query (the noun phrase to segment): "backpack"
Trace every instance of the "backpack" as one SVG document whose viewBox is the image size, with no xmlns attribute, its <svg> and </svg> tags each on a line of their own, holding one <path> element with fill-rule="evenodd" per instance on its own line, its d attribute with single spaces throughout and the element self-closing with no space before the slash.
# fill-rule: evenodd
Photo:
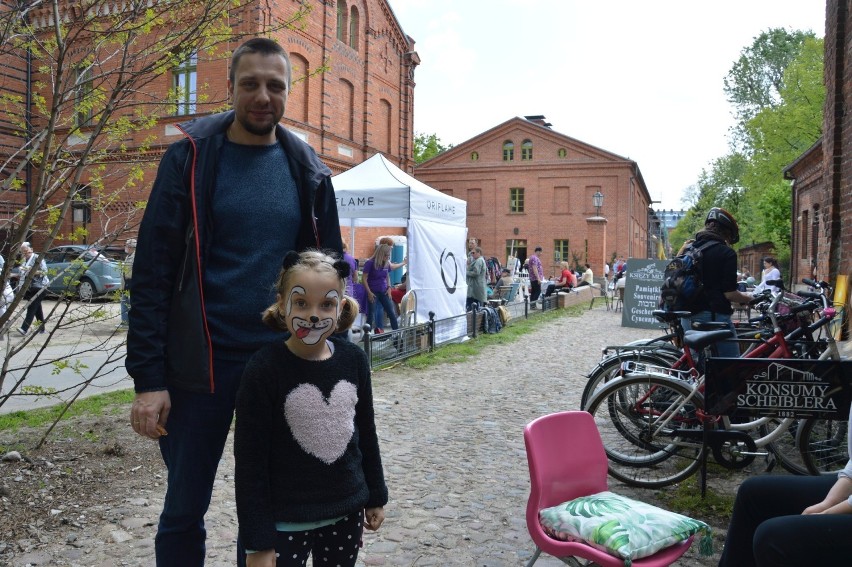
<svg viewBox="0 0 852 567">
<path fill-rule="evenodd" d="M 487 334 L 492 334 L 500 332 L 502 325 L 497 312 L 493 307 L 485 305 L 478 310 L 483 314 L 482 331 Z"/>
<path fill-rule="evenodd" d="M 665 269 L 663 283 L 661 287 L 659 307 L 668 311 L 689 311 L 703 292 L 703 271 L 702 260 L 704 251 L 710 247 L 720 242 L 716 240 L 712 240 L 698 247 L 691 244 L 678 256 L 669 262 Z"/>
<path fill-rule="evenodd" d="M 507 322 L 511 319 L 511 315 L 507 307 L 501 305 L 496 307 L 497 312 L 502 326 L 506 326 Z"/>
</svg>

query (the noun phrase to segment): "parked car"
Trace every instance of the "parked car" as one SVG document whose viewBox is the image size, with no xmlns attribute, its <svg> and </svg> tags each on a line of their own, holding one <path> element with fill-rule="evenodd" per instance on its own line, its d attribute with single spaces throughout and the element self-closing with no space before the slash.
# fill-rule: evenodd
<svg viewBox="0 0 852 567">
<path fill-rule="evenodd" d="M 85 301 L 121 289 L 121 280 L 122 268 L 121 263 L 104 256 L 95 249 L 86 245 L 64 245 L 49 249 L 44 255 L 50 281 L 48 288 L 49 293 L 59 295 L 73 295 Z"/>
</svg>

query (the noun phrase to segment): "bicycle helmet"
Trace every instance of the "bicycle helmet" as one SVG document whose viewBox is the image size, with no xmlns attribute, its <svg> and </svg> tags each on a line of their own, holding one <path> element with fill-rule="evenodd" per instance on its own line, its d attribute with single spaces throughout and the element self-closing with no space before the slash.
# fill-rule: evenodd
<svg viewBox="0 0 852 567">
<path fill-rule="evenodd" d="M 731 214 L 722 208 L 714 207 L 708 213 L 705 220 L 705 224 L 712 221 L 717 222 L 722 227 L 730 232 L 731 236 L 730 244 L 736 244 L 739 240 L 739 229 L 736 221 Z"/>
</svg>

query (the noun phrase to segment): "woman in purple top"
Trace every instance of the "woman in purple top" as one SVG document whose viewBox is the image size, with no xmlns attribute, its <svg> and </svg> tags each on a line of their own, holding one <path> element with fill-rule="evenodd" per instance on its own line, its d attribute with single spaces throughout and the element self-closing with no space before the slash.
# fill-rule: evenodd
<svg viewBox="0 0 852 567">
<path fill-rule="evenodd" d="M 372 257 L 364 263 L 362 277 L 362 282 L 365 288 L 369 304 L 369 310 L 368 321 L 374 321 L 374 328 L 377 333 L 384 332 L 383 326 L 384 322 L 384 313 L 386 311 L 393 330 L 398 329 L 398 323 L 389 293 L 390 285 L 389 271 L 407 264 L 407 259 L 398 264 L 390 263 L 391 246 L 383 244 L 377 247 Z"/>
<path fill-rule="evenodd" d="M 353 256 L 349 252 L 347 240 L 343 240 L 342 248 L 343 252 L 343 258 L 350 267 L 350 275 L 346 277 L 345 284 L 346 284 L 345 291 L 346 295 L 354 298 L 354 287 L 355 277 L 357 277 L 357 262 Z"/>
</svg>

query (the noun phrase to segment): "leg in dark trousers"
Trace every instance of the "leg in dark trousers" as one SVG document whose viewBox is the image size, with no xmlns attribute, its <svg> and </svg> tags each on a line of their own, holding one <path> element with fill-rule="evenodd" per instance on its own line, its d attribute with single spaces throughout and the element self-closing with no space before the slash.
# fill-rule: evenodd
<svg viewBox="0 0 852 567">
<path fill-rule="evenodd" d="M 42 324 L 39 332 L 44 332 L 44 316 L 42 306 L 42 301 L 44 294 L 41 288 L 36 288 L 31 286 L 27 291 L 25 295 L 26 299 L 31 301 L 27 307 L 25 318 L 20 328 L 25 332 L 28 330 L 34 319 Z"/>
<path fill-rule="evenodd" d="M 823 500 L 830 489 L 837 480 L 836 476 L 818 477 L 805 477 L 767 475 L 746 479 L 738 490 L 723 552 L 719 563 L 719 567 L 776 567 L 814 565 L 847 565 L 852 555 L 852 515 L 800 515 L 804 509 Z"/>
<path fill-rule="evenodd" d="M 530 280 L 530 301 L 534 302 L 538 299 L 541 293 L 541 283 L 538 281 Z"/>
</svg>

